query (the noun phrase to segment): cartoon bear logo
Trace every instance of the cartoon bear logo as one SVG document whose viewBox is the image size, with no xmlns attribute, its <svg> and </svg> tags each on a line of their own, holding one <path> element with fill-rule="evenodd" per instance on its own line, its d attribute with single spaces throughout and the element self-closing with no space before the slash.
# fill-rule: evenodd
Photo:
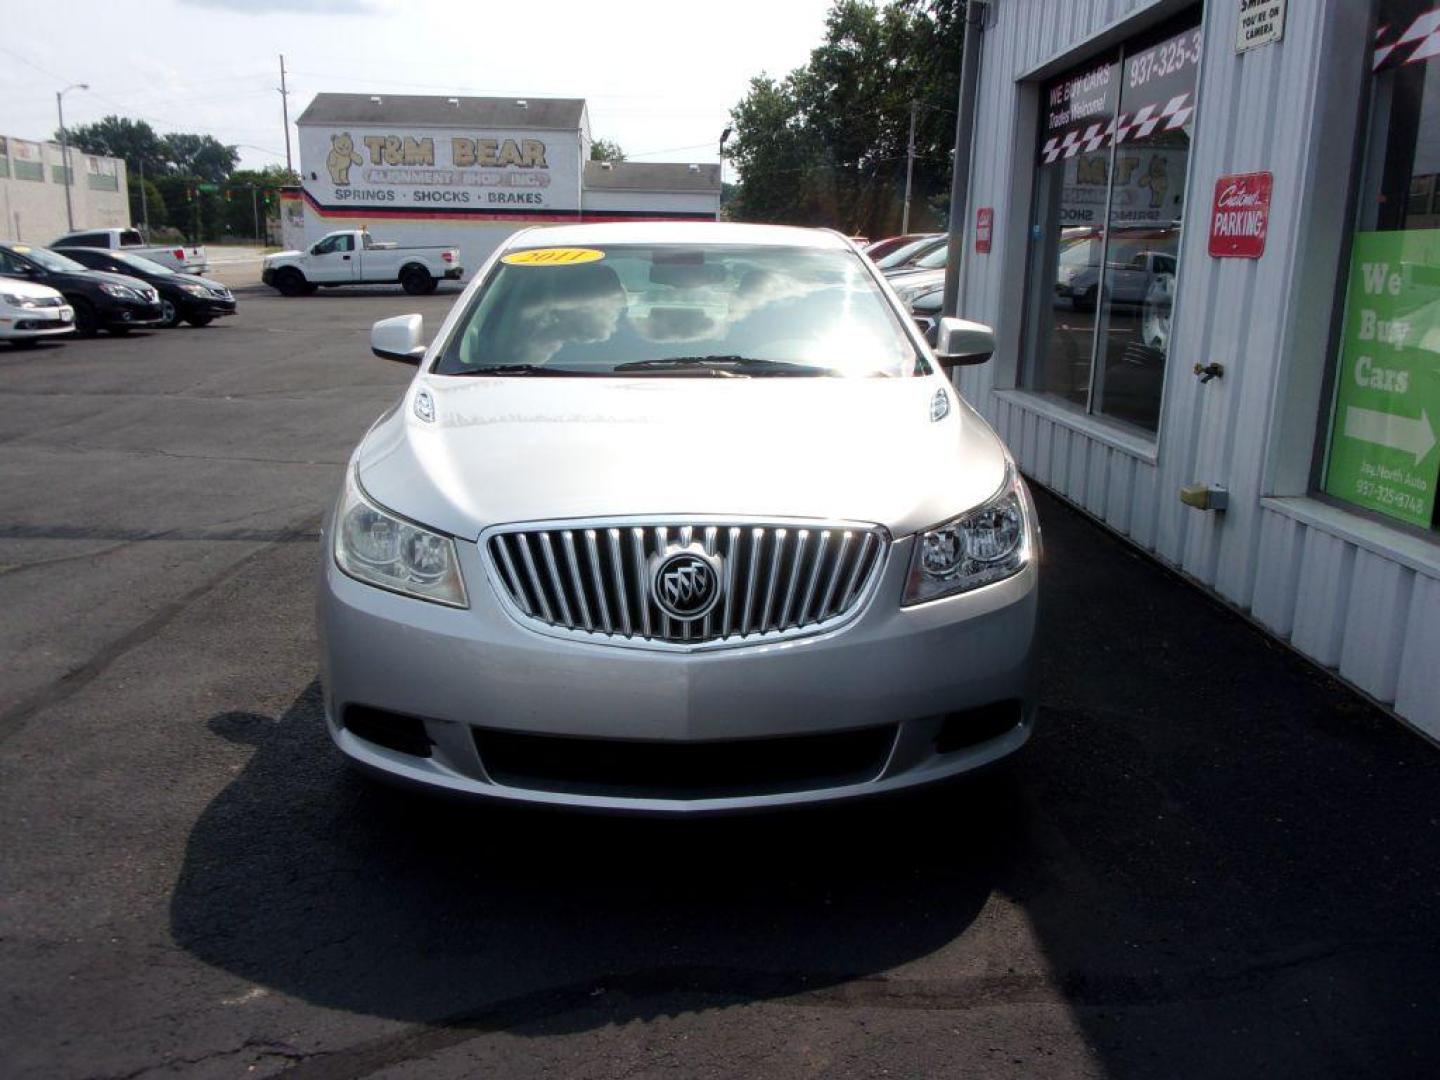
<svg viewBox="0 0 1440 1080">
<path fill-rule="evenodd" d="M 335 186 L 346 186 L 350 184 L 349 173 L 352 166 L 361 164 L 362 158 L 354 152 L 353 139 L 349 132 L 331 135 L 332 146 L 327 157 L 327 168 Z"/>
<path fill-rule="evenodd" d="M 1166 160 L 1159 155 L 1151 155 L 1147 174 L 1140 176 L 1139 185 L 1150 189 L 1150 208 L 1156 208 L 1162 206 L 1168 185 L 1168 172 Z"/>
</svg>

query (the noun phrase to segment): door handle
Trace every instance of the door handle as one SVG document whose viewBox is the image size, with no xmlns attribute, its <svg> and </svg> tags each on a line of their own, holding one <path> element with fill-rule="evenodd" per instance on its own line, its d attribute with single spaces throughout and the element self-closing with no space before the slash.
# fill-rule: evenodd
<svg viewBox="0 0 1440 1080">
<path fill-rule="evenodd" d="M 342 256 L 342 260 L 345 261 L 349 261 L 351 258 L 351 256 L 347 254 Z"/>
</svg>

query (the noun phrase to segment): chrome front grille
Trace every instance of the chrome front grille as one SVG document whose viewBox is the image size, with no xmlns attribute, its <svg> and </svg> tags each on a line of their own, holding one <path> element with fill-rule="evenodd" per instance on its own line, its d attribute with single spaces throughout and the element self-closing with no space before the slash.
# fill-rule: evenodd
<svg viewBox="0 0 1440 1080">
<path fill-rule="evenodd" d="M 33 307 L 42 308 L 61 307 L 66 302 L 62 296 L 58 296 L 50 297 L 42 296 L 31 299 L 30 303 Z"/>
<path fill-rule="evenodd" d="M 502 526 L 481 537 L 491 577 L 508 607 L 523 621 L 543 631 L 609 644 L 667 648 L 741 644 L 813 633 L 838 625 L 857 614 L 880 576 L 888 547 L 888 534 L 880 527 L 849 522 L 712 519 L 626 519 Z M 655 600 L 651 582 L 658 561 L 685 549 L 704 553 L 715 568 L 720 594 L 710 611 L 691 621 L 670 616 Z"/>
</svg>

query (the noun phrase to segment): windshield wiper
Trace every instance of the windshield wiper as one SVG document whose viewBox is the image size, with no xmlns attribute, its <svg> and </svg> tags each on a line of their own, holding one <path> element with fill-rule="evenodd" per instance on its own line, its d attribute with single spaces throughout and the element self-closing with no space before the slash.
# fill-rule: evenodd
<svg viewBox="0 0 1440 1080">
<path fill-rule="evenodd" d="M 614 368 L 614 372 L 662 372 L 691 370 L 710 374 L 732 376 L 835 376 L 841 374 L 835 370 L 807 364 L 747 357 L 735 353 L 649 359 L 619 364 Z"/>
<path fill-rule="evenodd" d="M 448 374 L 464 376 L 487 376 L 491 375 L 508 376 L 588 376 L 609 374 L 605 371 L 586 371 L 526 363 L 511 363 L 468 368 Z"/>
</svg>

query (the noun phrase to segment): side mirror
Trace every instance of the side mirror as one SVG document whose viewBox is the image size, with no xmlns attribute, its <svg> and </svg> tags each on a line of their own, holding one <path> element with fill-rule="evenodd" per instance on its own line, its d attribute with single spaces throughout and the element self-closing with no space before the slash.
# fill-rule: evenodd
<svg viewBox="0 0 1440 1080">
<path fill-rule="evenodd" d="M 995 339 L 993 329 L 973 321 L 952 317 L 941 318 L 935 330 L 934 353 L 941 367 L 947 372 L 957 366 L 981 364 L 988 360 L 995 350 Z"/>
<path fill-rule="evenodd" d="M 426 350 L 423 340 L 423 317 L 419 314 L 408 314 L 378 321 L 372 326 L 371 339 L 372 352 L 378 357 L 418 366 Z"/>
</svg>

